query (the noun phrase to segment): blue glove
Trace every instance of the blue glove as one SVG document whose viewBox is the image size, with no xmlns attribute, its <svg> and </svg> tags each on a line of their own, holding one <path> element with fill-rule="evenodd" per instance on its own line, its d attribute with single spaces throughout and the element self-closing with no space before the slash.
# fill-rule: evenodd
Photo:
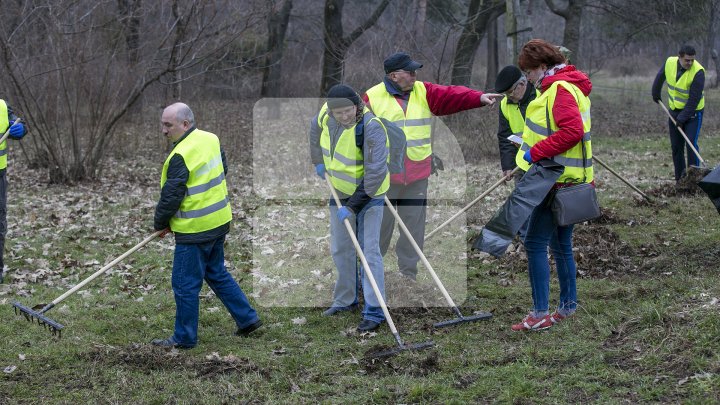
<svg viewBox="0 0 720 405">
<path fill-rule="evenodd" d="M 318 176 L 322 179 L 326 178 L 325 177 L 325 165 L 323 164 L 316 164 L 315 167 L 316 172 Z"/>
<path fill-rule="evenodd" d="M 529 148 L 524 154 L 523 157 L 524 160 L 531 164 L 533 163 L 530 150 Z"/>
<path fill-rule="evenodd" d="M 343 206 L 338 210 L 337 214 L 337 218 L 338 218 L 340 222 L 342 222 L 346 219 L 347 219 L 353 215 L 353 212 L 348 208 Z"/>
<path fill-rule="evenodd" d="M 25 134 L 25 129 L 22 123 L 18 123 L 10 126 L 9 131 L 9 137 L 13 138 L 14 139 L 22 139 Z"/>
</svg>

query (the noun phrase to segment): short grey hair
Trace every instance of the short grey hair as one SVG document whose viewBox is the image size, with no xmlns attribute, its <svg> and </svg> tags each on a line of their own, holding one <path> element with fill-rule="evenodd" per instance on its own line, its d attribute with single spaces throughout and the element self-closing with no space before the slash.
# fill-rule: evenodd
<svg viewBox="0 0 720 405">
<path fill-rule="evenodd" d="M 178 107 L 176 117 L 180 122 L 187 120 L 191 125 L 195 125 L 194 115 L 191 109 L 186 104 L 182 103 L 178 103 Z"/>
</svg>

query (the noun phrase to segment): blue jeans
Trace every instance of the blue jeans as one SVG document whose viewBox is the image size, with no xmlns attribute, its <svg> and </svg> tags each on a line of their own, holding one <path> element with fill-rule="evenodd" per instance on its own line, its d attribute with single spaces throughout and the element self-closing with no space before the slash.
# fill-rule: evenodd
<svg viewBox="0 0 720 405">
<path fill-rule="evenodd" d="M 175 329 L 173 337 L 176 343 L 188 346 L 195 346 L 197 342 L 197 334 L 199 314 L 199 294 L 204 279 L 227 309 L 240 329 L 251 325 L 259 320 L 256 312 L 251 306 L 246 296 L 237 283 L 226 269 L 224 263 L 224 236 L 213 241 L 199 244 L 177 244 L 175 250 L 172 277 L 172 284 L 176 305 L 176 312 Z"/>
<path fill-rule="evenodd" d="M 337 219 L 337 207 L 331 199 L 330 210 L 331 254 L 338 272 L 338 276 L 334 290 L 332 306 L 343 307 L 358 303 L 358 293 L 361 277 L 364 299 L 363 318 L 377 322 L 382 322 L 385 318 L 377 298 L 367 277 L 364 277 L 362 265 L 359 263 L 355 249 L 351 239 L 344 224 Z M 384 198 L 374 198 L 354 217 L 349 218 L 377 285 L 384 300 L 385 296 L 384 283 L 384 267 L 379 243 L 380 229 L 382 222 Z"/>
<path fill-rule="evenodd" d="M 525 244 L 529 265 L 529 277 L 532 293 L 534 311 L 540 313 L 549 311 L 550 268 L 547 255 L 548 245 L 556 262 L 556 266 L 560 288 L 560 297 L 558 309 L 569 312 L 574 311 L 577 305 L 576 276 L 576 264 L 574 260 L 572 249 L 572 239 L 573 225 L 561 227 L 555 224 L 551 210 L 544 201 L 534 209 L 529 219 L 527 233 L 525 239 Z"/>
<path fill-rule="evenodd" d="M 687 166 L 700 166 L 699 159 L 689 146 L 680 132 L 672 121 L 668 119 L 672 156 L 675 171 L 674 173 L 676 182 L 685 174 L 686 168 L 685 159 L 687 159 Z M 697 151 L 699 151 L 698 140 L 703 118 L 703 111 L 697 111 L 694 116 L 682 125 L 683 130 Z M 676 119 L 678 114 L 673 111 Z"/>
</svg>

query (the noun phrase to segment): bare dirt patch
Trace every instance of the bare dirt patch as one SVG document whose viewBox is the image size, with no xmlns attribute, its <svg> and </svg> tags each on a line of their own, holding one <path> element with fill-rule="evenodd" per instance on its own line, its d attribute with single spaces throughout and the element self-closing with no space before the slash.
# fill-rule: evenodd
<svg viewBox="0 0 720 405">
<path fill-rule="evenodd" d="M 368 374 L 381 375 L 403 374 L 415 377 L 422 377 L 431 374 L 440 370 L 440 364 L 436 350 L 411 351 L 405 350 L 392 357 L 388 356 L 376 357 L 377 353 L 385 352 L 397 348 L 397 346 L 392 347 L 379 345 L 371 348 L 366 352 L 362 360 L 362 365 Z"/>
<path fill-rule="evenodd" d="M 169 350 L 143 344 L 132 344 L 125 347 L 118 347 L 106 345 L 96 345 L 86 356 L 91 362 L 123 366 L 146 372 L 155 371 L 174 371 L 183 370 L 194 373 L 196 377 L 209 378 L 219 375 L 233 373 L 243 374 L 252 373 L 258 373 L 269 379 L 270 372 L 259 367 L 247 358 L 241 358 L 231 354 L 221 357 L 216 353 L 200 358 L 188 356 L 183 354 L 177 350 Z"/>
</svg>

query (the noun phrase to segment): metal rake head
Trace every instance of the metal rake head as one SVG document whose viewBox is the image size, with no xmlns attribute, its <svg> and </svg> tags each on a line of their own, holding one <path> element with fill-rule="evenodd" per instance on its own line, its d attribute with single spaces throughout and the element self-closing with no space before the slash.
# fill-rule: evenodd
<svg viewBox="0 0 720 405">
<path fill-rule="evenodd" d="M 35 321 L 51 332 L 53 336 L 61 337 L 62 330 L 65 326 L 51 319 L 43 314 L 43 311 L 38 311 L 23 305 L 18 302 L 14 302 L 13 305 L 15 314 L 24 316 L 26 320 L 32 323 Z"/>
</svg>

